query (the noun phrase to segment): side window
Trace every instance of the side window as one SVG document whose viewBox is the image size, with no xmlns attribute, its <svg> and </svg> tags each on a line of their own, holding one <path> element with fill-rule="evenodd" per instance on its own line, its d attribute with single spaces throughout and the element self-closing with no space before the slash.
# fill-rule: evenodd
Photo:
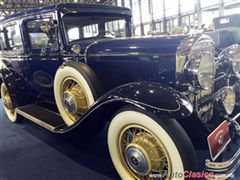
<svg viewBox="0 0 240 180">
<path fill-rule="evenodd" d="M 105 29 L 113 34 L 114 34 L 114 36 L 118 37 L 122 37 L 126 36 L 126 24 L 125 20 L 117 20 L 113 21 L 107 22 L 105 24 Z"/>
<path fill-rule="evenodd" d="M 74 27 L 70 29 L 69 29 L 67 33 L 68 35 L 69 41 L 73 41 L 79 39 L 80 39 L 80 35 L 79 28 L 78 27 Z"/>
<path fill-rule="evenodd" d="M 1 49 L 2 51 L 7 50 L 7 47 L 5 38 L 4 33 L 4 31 L 1 27 L 0 39 L 0 43 Z"/>
<path fill-rule="evenodd" d="M 82 38 L 87 38 L 96 37 L 98 34 L 98 24 L 94 24 L 92 25 L 88 25 L 83 27 L 83 35 L 84 37 Z"/>
<path fill-rule="evenodd" d="M 21 50 L 23 49 L 23 45 L 21 35 L 19 24 L 13 24 L 15 25 L 11 25 L 6 27 L 6 31 L 8 39 L 10 50 Z M 5 38 L 1 36 L 3 39 Z"/>
<path fill-rule="evenodd" d="M 57 33 L 57 29 L 56 28 L 52 22 L 51 18 L 44 18 L 46 19 L 41 19 L 30 21 L 27 22 L 27 29 L 30 42 L 32 50 L 33 49 L 48 49 L 53 50 L 53 51 L 58 49 Z"/>
</svg>

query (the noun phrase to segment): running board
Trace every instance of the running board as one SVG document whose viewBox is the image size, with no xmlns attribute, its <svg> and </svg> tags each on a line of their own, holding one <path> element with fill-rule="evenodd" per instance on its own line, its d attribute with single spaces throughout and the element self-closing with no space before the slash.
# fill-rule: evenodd
<svg viewBox="0 0 240 180">
<path fill-rule="evenodd" d="M 17 114 L 18 114 L 35 123 L 49 130 L 50 131 L 54 132 L 57 129 L 66 126 L 66 125 L 61 117 L 58 113 L 51 111 L 35 104 L 30 104 L 25 106 L 19 107 L 16 110 Z"/>
</svg>

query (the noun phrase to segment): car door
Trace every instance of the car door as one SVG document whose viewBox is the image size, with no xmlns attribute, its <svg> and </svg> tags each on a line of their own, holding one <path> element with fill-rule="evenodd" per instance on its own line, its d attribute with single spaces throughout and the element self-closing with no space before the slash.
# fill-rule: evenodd
<svg viewBox="0 0 240 180">
<path fill-rule="evenodd" d="M 58 68 L 62 63 L 62 59 L 60 51 L 58 33 L 57 25 L 55 20 L 54 13 L 39 15 L 32 18 L 27 18 L 29 19 L 24 20 L 23 24 L 25 33 L 26 34 L 25 39 L 28 45 L 27 47 L 28 59 L 28 64 L 30 75 L 30 83 L 33 88 L 39 93 L 39 97 L 46 98 L 54 100 L 53 87 L 53 83 L 55 74 Z"/>
<path fill-rule="evenodd" d="M 14 105 L 20 105 L 24 104 L 23 101 L 27 102 L 27 99 L 30 103 L 32 95 L 34 98 L 34 93 L 31 88 L 28 87 L 28 68 L 27 64 L 25 60 L 26 55 L 24 49 L 24 45 L 22 32 L 21 25 L 21 19 L 16 20 L 11 20 L 5 23 L 1 24 L 0 30 L 1 56 L 0 54 L 1 67 L 5 82 L 8 86 L 9 90 L 12 94 L 14 101 Z"/>
</svg>

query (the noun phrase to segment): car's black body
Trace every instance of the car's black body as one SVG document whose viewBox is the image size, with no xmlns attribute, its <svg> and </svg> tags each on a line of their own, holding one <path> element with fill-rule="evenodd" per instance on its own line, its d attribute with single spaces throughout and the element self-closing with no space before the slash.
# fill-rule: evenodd
<svg viewBox="0 0 240 180">
<path fill-rule="evenodd" d="M 141 38 L 131 38 L 131 13 L 128 9 L 109 6 L 65 4 L 50 6 L 14 15 L 7 18 L 1 22 L 2 39 L 9 40 L 5 27 L 9 24 L 17 22 L 21 31 L 22 50 L 11 48 L 8 42 L 3 42 L 1 59 L 2 65 L 0 72 L 1 82 L 5 83 L 12 99 L 13 107 L 18 109 L 18 113 L 26 117 L 30 114 L 39 120 L 44 117 L 51 118 L 56 117 L 61 121 L 55 102 L 53 90 L 53 81 L 57 70 L 66 66 L 73 67 L 80 70 L 92 84 L 91 88 L 94 92 L 95 103 L 90 108 L 77 122 L 70 126 L 63 123 L 58 124 L 54 127 L 54 122 L 49 122 L 52 127 L 35 122 L 56 133 L 68 133 L 97 132 L 121 108 L 128 104 L 157 115 L 176 119 L 186 131 L 196 148 L 208 149 L 207 136 L 223 121 L 227 114 L 222 111 L 222 107 L 218 107 L 214 100 L 220 95 L 215 92 L 230 84 L 222 83 L 216 84 L 209 89 L 204 89 L 195 83 L 196 79 L 190 79 L 185 70 L 191 65 L 191 57 L 201 57 L 205 52 L 211 58 L 214 54 L 214 43 L 210 37 L 202 35 L 192 36 L 181 35 L 177 36 L 165 36 Z M 71 17 L 76 13 L 84 13 L 88 16 L 106 14 L 113 17 L 119 16 L 126 20 L 126 37 L 113 39 L 104 37 L 91 38 L 83 40 L 68 42 L 61 17 L 71 12 Z M 26 25 L 29 20 L 40 19 L 51 16 L 52 22 L 57 30 L 56 43 L 53 48 L 31 48 L 28 32 Z M 72 48 L 76 44 L 81 46 L 80 54 L 73 53 Z M 51 110 L 50 114 L 41 109 L 42 114 L 38 114 L 38 108 Z M 231 136 L 235 131 L 230 122 Z M 238 110 L 236 109 L 230 117 L 236 116 Z"/>
</svg>

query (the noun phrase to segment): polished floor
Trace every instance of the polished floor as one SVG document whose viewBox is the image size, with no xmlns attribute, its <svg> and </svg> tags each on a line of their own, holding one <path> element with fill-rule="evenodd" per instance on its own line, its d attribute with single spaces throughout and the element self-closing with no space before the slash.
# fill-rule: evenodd
<svg viewBox="0 0 240 180">
<path fill-rule="evenodd" d="M 18 124 L 14 124 L 9 122 L 6 117 L 3 109 L 1 99 L 0 102 L 0 180 L 103 180 L 120 179 L 120 178 L 114 168 L 109 155 L 107 147 L 106 136 L 107 132 L 106 129 L 101 132 L 98 136 L 84 141 L 80 140 L 74 143 L 59 137 L 36 125 L 26 120 Z M 230 180 L 240 180 L 240 169 L 232 179 Z M 207 152 L 200 152 L 201 157 L 202 155 Z"/>
</svg>

